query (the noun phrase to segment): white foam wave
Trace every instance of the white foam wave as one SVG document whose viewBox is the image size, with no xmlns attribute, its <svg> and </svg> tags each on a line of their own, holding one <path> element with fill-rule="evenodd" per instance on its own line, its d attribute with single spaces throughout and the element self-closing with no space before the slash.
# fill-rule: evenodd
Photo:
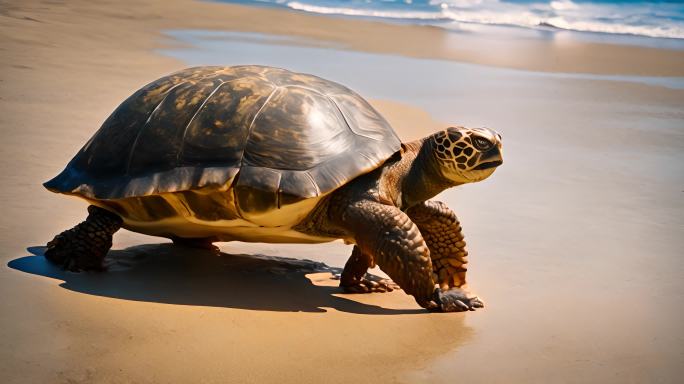
<svg viewBox="0 0 684 384">
<path fill-rule="evenodd" d="M 560 11 L 562 11 L 575 10 L 579 8 L 578 5 L 569 0 L 558 0 L 556 1 L 551 1 L 550 3 L 550 7 L 555 10 Z"/>
<path fill-rule="evenodd" d="M 380 18 L 397 19 L 431 20 L 449 19 L 447 17 L 435 12 L 385 11 L 380 10 L 360 9 L 337 7 L 332 7 L 312 5 L 295 2 L 290 2 L 286 4 L 291 9 L 314 13 L 325 14 L 331 14 L 351 16 L 376 17 Z"/>
<path fill-rule="evenodd" d="M 447 10 L 442 12 L 450 19 L 458 22 L 497 25 L 507 25 L 527 27 L 535 27 L 539 25 L 540 19 L 530 12 L 508 13 L 501 13 L 487 10 L 475 12 L 467 12 L 451 11 Z"/>
<path fill-rule="evenodd" d="M 434 21 L 450 20 L 460 23 L 468 23 L 492 25 L 504 25 L 531 28 L 546 26 L 572 31 L 638 35 L 652 37 L 684 39 L 684 24 L 659 19 L 655 20 L 645 20 L 640 24 L 634 22 L 635 15 L 647 13 L 648 9 L 631 9 L 632 14 L 623 8 L 620 9 L 593 4 L 575 3 L 570 0 L 555 0 L 548 3 L 527 4 L 503 3 L 496 0 L 433 0 L 429 3 L 435 7 L 435 11 L 414 11 L 337 7 L 314 5 L 293 1 L 286 4 L 290 9 L 313 13 L 377 18 Z"/>
<path fill-rule="evenodd" d="M 684 38 L 684 28 L 675 26 L 641 26 L 625 25 L 605 23 L 585 21 L 568 21 L 561 17 L 555 17 L 545 21 L 546 24 L 554 27 L 567 30 L 587 32 L 594 32 L 616 34 L 626 34 L 652 37 L 671 38 Z"/>
</svg>

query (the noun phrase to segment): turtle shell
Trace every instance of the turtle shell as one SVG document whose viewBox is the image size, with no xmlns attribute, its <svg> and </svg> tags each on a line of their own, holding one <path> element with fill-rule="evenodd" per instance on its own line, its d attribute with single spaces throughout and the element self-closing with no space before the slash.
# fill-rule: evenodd
<svg viewBox="0 0 684 384">
<path fill-rule="evenodd" d="M 233 67 L 199 67 L 186 69 L 154 81 L 136 92 L 119 106 L 58 176 L 44 184 L 50 191 L 79 195 L 90 200 L 115 200 L 202 189 L 234 189 L 235 200 L 242 211 L 263 212 L 331 192 L 356 177 L 378 167 L 400 148 L 400 140 L 387 121 L 360 96 L 344 86 L 318 77 L 265 66 L 237 66 Z"/>
</svg>

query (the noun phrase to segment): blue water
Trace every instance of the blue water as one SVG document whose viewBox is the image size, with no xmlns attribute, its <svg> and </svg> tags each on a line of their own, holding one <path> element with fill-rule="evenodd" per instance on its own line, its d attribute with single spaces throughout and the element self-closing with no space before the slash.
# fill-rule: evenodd
<svg viewBox="0 0 684 384">
<path fill-rule="evenodd" d="M 320 1 L 306 0 L 220 0 L 227 2 L 285 8 L 302 12 L 364 18 L 382 19 L 397 22 L 436 26 L 447 29 L 471 31 L 481 31 L 493 26 L 503 26 L 529 30 L 558 31 L 571 31 L 581 34 L 599 34 L 615 36 L 636 36 L 657 40 L 676 39 L 674 48 L 681 48 L 680 44 L 684 38 L 684 1 L 574 0 L 371 0 L 324 0 Z M 637 41 L 637 44 L 653 45 L 653 41 Z"/>
</svg>

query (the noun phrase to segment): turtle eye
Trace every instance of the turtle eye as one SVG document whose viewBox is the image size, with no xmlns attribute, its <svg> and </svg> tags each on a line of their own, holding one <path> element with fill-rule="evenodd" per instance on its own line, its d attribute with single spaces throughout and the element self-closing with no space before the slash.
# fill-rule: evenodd
<svg viewBox="0 0 684 384">
<path fill-rule="evenodd" d="M 480 151 L 485 151 L 491 148 L 493 145 L 490 141 L 482 137 L 478 136 L 473 136 L 472 141 L 475 147 Z"/>
</svg>

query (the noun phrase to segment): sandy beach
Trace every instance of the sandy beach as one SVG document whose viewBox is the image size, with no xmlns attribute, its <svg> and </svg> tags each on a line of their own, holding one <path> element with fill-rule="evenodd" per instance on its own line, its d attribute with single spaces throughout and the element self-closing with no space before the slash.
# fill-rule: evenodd
<svg viewBox="0 0 684 384">
<path fill-rule="evenodd" d="M 449 33 L 437 28 L 308 15 L 284 10 L 205 2 L 152 0 L 141 2 L 40 1 L 0 2 L 0 127 L 1 131 L 0 242 L 0 376 L 5 383 L 292 383 L 315 382 L 480 383 L 676 383 L 684 374 L 684 284 L 681 279 L 684 219 L 684 89 L 665 85 L 684 76 L 684 51 L 591 42 L 508 39 Z M 352 249 L 338 241 L 321 245 L 221 244 L 221 255 L 173 247 L 165 240 L 122 231 L 115 235 L 107 273 L 67 273 L 43 261 L 43 247 L 54 235 L 84 219 L 86 203 L 45 191 L 41 184 L 58 173 L 121 101 L 147 82 L 184 67 L 201 64 L 238 64 L 246 61 L 283 66 L 331 78 L 361 92 L 391 122 L 403 140 L 413 140 L 448 125 L 487 126 L 503 132 L 505 163 L 488 181 L 451 190 L 437 197 L 455 209 L 464 225 L 470 256 L 469 286 L 486 300 L 487 308 L 471 313 L 425 313 L 403 291 L 363 295 L 342 294 L 336 276 Z"/>
</svg>

